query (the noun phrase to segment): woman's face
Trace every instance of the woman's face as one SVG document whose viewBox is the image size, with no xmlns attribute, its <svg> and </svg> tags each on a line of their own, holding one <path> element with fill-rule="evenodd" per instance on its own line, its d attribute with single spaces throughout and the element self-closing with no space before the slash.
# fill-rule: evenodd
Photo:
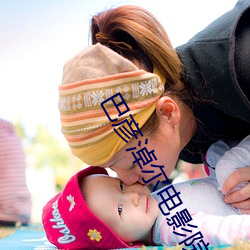
<svg viewBox="0 0 250 250">
<path fill-rule="evenodd" d="M 184 116 L 182 116 L 178 105 L 170 96 L 162 96 L 156 104 L 156 113 L 158 117 L 159 125 L 156 132 L 152 135 L 146 135 L 140 136 L 139 134 L 137 139 L 134 138 L 130 141 L 107 162 L 100 167 L 110 168 L 115 171 L 125 184 L 130 185 L 136 182 L 146 185 L 166 180 L 166 175 L 168 178 L 175 166 L 180 153 L 183 148 L 191 138 L 195 130 L 195 121 L 192 116 L 188 113 Z M 185 119 L 181 119 L 181 117 L 185 117 Z"/>
<path fill-rule="evenodd" d="M 155 135 L 142 136 L 138 135 L 138 139 L 133 139 L 126 144 L 126 146 L 116 153 L 111 160 L 99 166 L 109 168 L 116 172 L 120 178 L 127 186 L 137 182 L 146 185 L 166 180 L 166 176 L 169 177 L 175 166 L 183 146 L 180 134 L 180 111 L 177 103 L 173 99 L 168 96 L 160 98 L 156 106 L 156 112 L 158 116 L 160 124 Z M 141 69 L 147 70 L 144 65 L 137 61 L 132 61 L 136 66 Z M 142 142 L 140 146 L 138 145 L 139 141 Z M 132 148 L 137 148 L 134 150 L 129 150 Z"/>
<path fill-rule="evenodd" d="M 111 160 L 106 163 L 101 165 L 101 167 L 110 168 L 117 173 L 120 178 L 126 185 L 130 185 L 136 182 L 146 185 L 157 182 L 157 180 L 162 181 L 167 180 L 163 173 L 168 177 L 169 177 L 175 166 L 180 152 L 180 141 L 178 136 L 166 127 L 166 131 L 163 133 L 159 133 L 155 136 L 138 136 L 138 139 L 133 139 L 125 145 L 125 147 L 118 151 Z M 133 150 L 128 150 L 132 148 L 137 148 Z M 144 143 L 147 138 L 147 144 Z M 139 141 L 142 143 L 138 146 Z M 159 176 L 154 179 L 157 175 Z"/>
</svg>

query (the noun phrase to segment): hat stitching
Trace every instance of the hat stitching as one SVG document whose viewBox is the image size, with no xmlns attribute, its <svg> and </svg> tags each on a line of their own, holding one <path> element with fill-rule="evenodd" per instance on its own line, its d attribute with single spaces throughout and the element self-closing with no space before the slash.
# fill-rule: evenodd
<svg viewBox="0 0 250 250">
<path fill-rule="evenodd" d="M 82 128 L 76 129 L 67 130 L 61 129 L 61 132 L 70 134 L 71 133 L 81 132 L 83 131 L 92 130 L 98 128 L 103 127 L 108 124 L 110 123 L 108 122 L 105 123 L 96 125 Z"/>
</svg>

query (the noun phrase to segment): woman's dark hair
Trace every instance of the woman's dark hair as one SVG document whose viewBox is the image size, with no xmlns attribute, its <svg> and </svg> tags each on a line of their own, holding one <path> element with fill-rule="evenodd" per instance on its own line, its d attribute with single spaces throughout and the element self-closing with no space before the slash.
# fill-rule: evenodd
<svg viewBox="0 0 250 250">
<path fill-rule="evenodd" d="M 181 72 L 182 64 L 176 52 L 171 43 L 165 30 L 156 18 L 151 13 L 144 9 L 136 6 L 132 6 L 121 6 L 116 8 L 101 12 L 91 18 L 91 32 L 92 44 L 100 43 L 108 47 L 133 62 L 136 62 L 146 70 L 152 73 L 155 68 L 166 78 L 165 87 L 165 93 L 176 97 L 177 99 L 185 104 L 189 105 L 190 101 L 190 94 L 181 80 Z M 157 130 L 158 118 L 155 111 L 143 127 L 142 130 L 145 134 L 151 134 Z"/>
</svg>

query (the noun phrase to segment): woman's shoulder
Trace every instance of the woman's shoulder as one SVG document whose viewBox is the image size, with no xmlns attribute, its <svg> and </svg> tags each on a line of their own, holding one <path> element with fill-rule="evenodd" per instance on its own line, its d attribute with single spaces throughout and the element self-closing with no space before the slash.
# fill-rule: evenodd
<svg viewBox="0 0 250 250">
<path fill-rule="evenodd" d="M 201 98 L 207 101 L 211 101 L 212 105 L 224 113 L 248 122 L 250 123 L 250 102 L 247 97 L 247 95 L 241 87 L 237 79 L 235 67 L 235 31 L 242 22 L 239 22 L 244 13 L 248 12 L 250 9 L 250 0 L 240 0 L 234 8 L 217 19 L 196 35 L 187 43 L 176 48 L 178 54 L 183 64 L 183 70 L 182 75 L 185 82 L 189 87 L 199 94 Z M 248 18 L 245 24 L 250 28 L 250 22 Z M 237 100 L 237 104 L 236 106 L 235 100 Z"/>
</svg>

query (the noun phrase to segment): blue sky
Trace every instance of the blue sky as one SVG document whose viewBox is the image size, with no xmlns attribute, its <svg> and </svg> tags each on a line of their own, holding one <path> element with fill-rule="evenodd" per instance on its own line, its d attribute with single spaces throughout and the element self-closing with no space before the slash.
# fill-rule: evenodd
<svg viewBox="0 0 250 250">
<path fill-rule="evenodd" d="M 61 81 L 63 65 L 69 59 L 89 44 L 89 22 L 92 15 L 106 8 L 119 5 L 130 4 L 135 4 L 145 8 L 153 13 L 163 25 L 167 31 L 174 46 L 184 43 L 196 33 L 216 18 L 233 7 L 237 1 L 233 0 L 138 0 L 131 1 L 103 0 L 45 0 L 41 1 L 23 0 L 12 0 L 6 1 L 0 0 L 0 67 L 1 71 L 0 112 L 0 117 L 12 121 L 20 117 L 28 133 L 33 134 L 38 123 L 44 123 L 55 134 L 61 136 L 59 114 L 57 107 L 58 97 L 58 86 Z"/>
</svg>

